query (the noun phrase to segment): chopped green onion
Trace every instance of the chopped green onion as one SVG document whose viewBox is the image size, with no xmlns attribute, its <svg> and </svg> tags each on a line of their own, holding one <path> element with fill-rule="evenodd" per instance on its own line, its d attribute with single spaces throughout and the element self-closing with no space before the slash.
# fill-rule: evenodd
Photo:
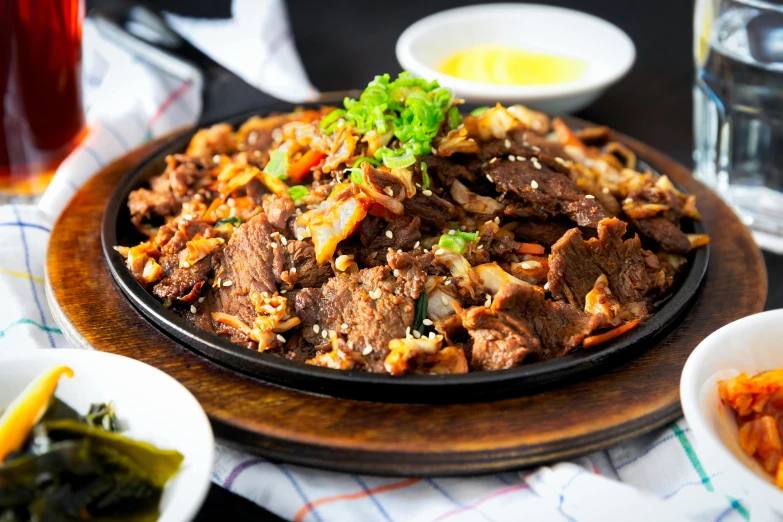
<svg viewBox="0 0 783 522">
<path fill-rule="evenodd" d="M 452 106 L 448 111 L 448 115 L 450 130 L 456 129 L 462 122 L 462 118 L 457 107 Z"/>
<path fill-rule="evenodd" d="M 325 129 L 330 126 L 333 122 L 335 122 L 341 117 L 345 116 L 345 110 L 341 109 L 336 109 L 324 117 L 321 121 L 319 125 L 320 129 Z"/>
<path fill-rule="evenodd" d="M 302 185 L 294 185 L 288 189 L 288 193 L 292 200 L 296 201 L 303 198 L 307 195 L 308 191 L 306 187 Z"/>
<path fill-rule="evenodd" d="M 361 168 L 349 168 L 344 170 L 344 172 L 350 172 L 350 181 L 359 185 L 366 185 L 366 184 L 363 178 L 363 172 Z"/>
<path fill-rule="evenodd" d="M 235 216 L 231 217 L 225 218 L 218 220 L 215 224 L 215 228 L 225 224 L 231 224 L 235 227 L 237 227 L 243 223 L 243 221 L 240 217 Z"/>
<path fill-rule="evenodd" d="M 456 232 L 455 230 L 455 235 L 459 237 L 465 241 L 477 241 L 479 236 L 478 232 L 469 233 L 467 232 L 457 230 Z"/>
<path fill-rule="evenodd" d="M 376 167 L 380 164 L 377 160 L 364 156 L 359 158 L 353 163 L 353 167 L 355 168 L 360 166 L 365 161 Z"/>
<path fill-rule="evenodd" d="M 394 169 L 405 168 L 410 166 L 414 164 L 416 160 L 415 156 L 411 152 L 403 156 L 397 157 L 390 155 L 384 155 L 383 160 L 384 165 L 390 168 Z"/>
<path fill-rule="evenodd" d="M 456 235 L 447 234 L 443 234 L 438 242 L 438 246 L 452 251 L 461 254 L 465 252 L 466 246 L 465 241 L 460 237 Z"/>
<path fill-rule="evenodd" d="M 489 107 L 487 106 L 482 106 L 476 108 L 470 112 L 470 115 L 476 117 L 481 116 L 485 111 L 489 109 Z"/>
<path fill-rule="evenodd" d="M 270 159 L 269 161 L 263 170 L 266 173 L 281 179 L 287 179 L 288 161 L 286 153 L 283 150 L 277 149 L 270 154 Z"/>
<path fill-rule="evenodd" d="M 425 162 L 421 162 L 420 167 L 421 167 L 422 179 L 422 188 L 423 190 L 427 190 L 430 186 L 431 181 L 429 176 L 427 172 L 427 165 Z"/>
<path fill-rule="evenodd" d="M 415 306 L 415 312 L 413 324 L 412 329 L 416 330 L 423 333 L 424 331 L 424 321 L 427 317 L 428 303 L 428 297 L 426 292 L 422 292 L 420 296 L 416 301 Z"/>
</svg>

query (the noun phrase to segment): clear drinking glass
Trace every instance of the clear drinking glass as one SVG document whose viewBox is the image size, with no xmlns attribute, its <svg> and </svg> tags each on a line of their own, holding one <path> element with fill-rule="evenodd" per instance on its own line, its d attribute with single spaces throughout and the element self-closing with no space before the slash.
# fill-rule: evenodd
<svg viewBox="0 0 783 522">
<path fill-rule="evenodd" d="M 729 203 L 752 230 L 759 244 L 764 248 L 783 253 L 783 2 L 767 0 L 696 0 L 694 23 L 694 52 L 696 75 L 694 87 L 695 175 L 715 190 Z"/>
</svg>

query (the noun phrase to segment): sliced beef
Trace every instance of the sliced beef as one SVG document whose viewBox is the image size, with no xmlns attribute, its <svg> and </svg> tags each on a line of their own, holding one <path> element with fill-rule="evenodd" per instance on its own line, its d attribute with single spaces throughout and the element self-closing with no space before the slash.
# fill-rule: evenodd
<svg viewBox="0 0 783 522">
<path fill-rule="evenodd" d="M 271 236 L 273 230 L 265 214 L 259 214 L 242 225 L 236 230 L 222 252 L 215 257 L 217 265 L 214 278 L 218 278 L 219 285 L 216 289 L 219 297 L 218 310 L 238 317 L 250 325 L 256 315 L 248 296 L 251 291 L 271 293 L 277 292 L 277 287 L 274 266 L 285 267 L 285 249 L 280 246 L 272 248 L 273 240 Z"/>
<path fill-rule="evenodd" d="M 612 139 L 612 130 L 605 126 L 600 126 L 598 127 L 590 127 L 574 131 L 575 136 L 587 146 L 591 146 L 600 147 L 607 144 Z"/>
<path fill-rule="evenodd" d="M 399 277 L 393 277 L 391 267 L 385 266 L 365 269 L 353 274 L 342 274 L 332 278 L 320 289 L 310 288 L 302 290 L 296 295 L 296 313 L 301 318 L 304 340 L 322 350 L 329 348 L 329 331 L 334 332 L 343 342 L 337 344 L 350 352 L 350 358 L 368 371 L 385 372 L 383 363 L 389 352 L 389 341 L 396 338 L 405 338 L 407 329 L 413 324 L 416 300 L 421 294 L 415 290 L 423 286 L 423 282 L 419 284 L 415 280 L 423 281 L 425 276 L 420 267 L 413 263 L 409 268 L 400 271 Z M 363 353 L 371 348 L 368 354 Z"/>
<path fill-rule="evenodd" d="M 379 192 L 401 201 L 406 197 L 406 189 L 400 179 L 387 171 L 374 168 L 366 161 L 363 165 L 364 179 L 368 186 Z"/>
<path fill-rule="evenodd" d="M 495 296 L 492 305 L 488 308 L 481 306 L 472 308 L 464 312 L 462 322 L 472 339 L 471 368 L 475 370 L 493 370 L 510 368 L 521 364 L 528 360 L 545 360 L 565 355 L 580 345 L 584 339 L 602 325 L 603 317 L 588 315 L 566 303 L 547 300 L 542 289 L 532 285 L 511 283 L 502 286 Z"/>
<path fill-rule="evenodd" d="M 426 196 L 419 192 L 411 198 L 404 200 L 403 204 L 406 215 L 418 217 L 421 221 L 422 225 L 438 232 L 446 228 L 448 222 L 455 218 L 455 208 L 453 204 L 446 200 L 436 195 Z"/>
<path fill-rule="evenodd" d="M 195 302 L 201 295 L 202 289 L 211 271 L 211 256 L 207 256 L 188 268 L 177 268 L 167 277 L 153 287 L 153 294 L 163 299 L 168 299 L 188 304 Z"/>
<path fill-rule="evenodd" d="M 691 249 L 691 244 L 687 236 L 677 225 L 662 217 L 654 217 L 649 219 L 631 220 L 641 234 L 655 241 L 665 251 L 677 254 L 687 254 Z"/>
<path fill-rule="evenodd" d="M 283 265 L 274 267 L 275 277 L 281 289 L 290 290 L 294 288 L 300 288 L 321 287 L 333 274 L 330 264 L 320 265 L 316 261 L 314 248 L 311 242 L 307 241 L 289 240 L 285 246 Z"/>
<path fill-rule="evenodd" d="M 593 287 L 601 273 L 607 276 L 611 291 L 619 300 L 623 304 L 642 301 L 648 291 L 649 283 L 640 241 L 637 235 L 623 242 L 622 238 L 626 230 L 626 224 L 615 218 L 601 220 L 598 226 L 598 237 L 585 241 L 579 229 L 571 229 L 557 242 L 552 246 L 549 262 L 550 268 L 548 279 L 550 292 L 557 299 L 565 299 L 580 310 L 584 309 L 586 295 Z"/>
<path fill-rule="evenodd" d="M 285 194 L 281 195 L 271 194 L 263 199 L 263 209 L 271 225 L 276 229 L 281 230 L 285 230 L 288 219 L 295 213 L 295 206 L 293 201 L 289 195 Z"/>
<path fill-rule="evenodd" d="M 211 225 L 199 219 L 186 220 L 176 219 L 169 223 L 160 227 L 155 238 L 155 243 L 160 247 L 161 255 L 159 262 L 163 268 L 165 275 L 170 276 L 179 268 L 180 254 L 186 247 L 187 242 L 192 240 L 198 235 L 207 238 L 214 236 L 214 230 Z"/>
<path fill-rule="evenodd" d="M 365 248 L 370 246 L 372 242 L 381 232 L 384 228 L 386 222 L 380 218 L 374 216 L 368 215 L 360 223 L 356 231 L 356 235 L 361 243 Z"/>
<path fill-rule="evenodd" d="M 386 254 L 389 249 L 406 251 L 412 250 L 421 237 L 420 228 L 420 221 L 419 217 L 403 216 L 388 222 L 382 232 L 375 237 L 367 248 L 359 252 L 360 258 L 363 264 L 371 267 L 386 264 Z"/>
<path fill-rule="evenodd" d="M 594 198 L 589 198 L 579 190 L 567 175 L 555 171 L 536 160 L 514 161 L 501 160 L 489 165 L 487 170 L 500 192 L 505 195 L 509 194 L 534 211 L 536 215 L 554 216 L 565 215 L 581 226 L 595 228 L 600 220 L 606 218 L 607 214 Z"/>
<path fill-rule="evenodd" d="M 476 174 L 464 166 L 458 163 L 453 159 L 432 155 L 421 158 L 427 165 L 427 172 L 432 180 L 434 175 L 440 181 L 441 185 L 446 187 L 450 186 L 453 180 L 456 179 L 469 183 L 474 183 L 477 177 Z"/>
<path fill-rule="evenodd" d="M 524 242 L 531 242 L 547 246 L 551 246 L 556 242 L 569 230 L 573 227 L 573 223 L 564 218 L 557 218 L 548 220 L 535 220 L 531 219 L 518 221 L 518 226 L 514 229 L 515 237 Z"/>
<path fill-rule="evenodd" d="M 162 193 L 149 190 L 145 188 L 141 188 L 131 192 L 128 199 L 128 206 L 131 216 L 131 220 L 136 227 L 140 226 L 143 220 L 147 219 L 153 216 L 162 216 L 173 215 L 179 212 L 181 205 L 181 201 L 173 194 L 169 192 Z"/>
</svg>

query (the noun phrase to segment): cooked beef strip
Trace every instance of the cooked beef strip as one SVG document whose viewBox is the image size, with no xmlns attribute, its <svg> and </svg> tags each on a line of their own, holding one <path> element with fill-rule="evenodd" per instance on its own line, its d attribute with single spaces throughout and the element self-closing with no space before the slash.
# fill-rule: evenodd
<svg viewBox="0 0 783 522">
<path fill-rule="evenodd" d="M 214 230 L 211 225 L 199 219 L 186 220 L 178 219 L 160 227 L 154 241 L 160 246 L 161 255 L 159 262 L 163 268 L 164 272 L 167 276 L 171 276 L 179 268 L 180 256 L 180 252 L 185 249 L 188 241 L 192 240 L 195 236 L 200 235 L 206 238 L 214 237 Z"/>
<path fill-rule="evenodd" d="M 279 195 L 275 194 L 267 195 L 263 200 L 263 209 L 271 225 L 278 230 L 285 230 L 288 219 L 294 214 L 295 210 L 294 202 L 288 194 Z"/>
<path fill-rule="evenodd" d="M 273 239 L 270 235 L 274 232 L 266 216 L 262 212 L 237 228 L 225 247 L 215 258 L 217 266 L 214 277 L 219 278 L 220 286 L 216 288 L 219 297 L 218 310 L 236 316 L 251 325 L 256 315 L 248 295 L 251 291 L 273 293 L 277 291 L 277 287 L 274 267 L 286 267 L 284 249 L 280 246 L 272 248 Z"/>
<path fill-rule="evenodd" d="M 537 160 L 517 161 L 499 160 L 488 166 L 487 171 L 503 195 L 510 194 L 524 203 L 548 216 L 566 215 L 581 226 L 594 228 L 600 220 L 609 216 L 594 198 L 587 198 L 566 175 L 555 171 Z M 534 189 L 533 182 L 537 185 Z"/>
<path fill-rule="evenodd" d="M 382 265 L 386 263 L 386 254 L 388 249 L 408 251 L 413 249 L 415 244 L 421 239 L 419 218 L 405 215 L 388 222 L 382 232 L 377 235 L 366 249 L 362 249 L 359 253 L 362 263 L 369 267 Z"/>
<path fill-rule="evenodd" d="M 362 221 L 359 225 L 356 231 L 356 235 L 361 243 L 365 248 L 370 246 L 373 240 L 379 235 L 386 225 L 386 222 L 380 218 L 374 216 L 368 215 Z"/>
<path fill-rule="evenodd" d="M 448 222 L 455 218 L 455 206 L 446 200 L 434 194 L 430 196 L 426 196 L 418 192 L 411 198 L 404 200 L 403 204 L 406 215 L 419 217 L 423 226 L 438 232 L 446 228 Z"/>
<path fill-rule="evenodd" d="M 691 244 L 686 234 L 675 224 L 662 217 L 656 217 L 648 219 L 631 220 L 640 233 L 658 243 L 662 249 L 668 252 L 679 254 L 687 254 L 691 249 Z"/>
<path fill-rule="evenodd" d="M 582 141 L 585 145 L 590 146 L 601 147 L 611 140 L 613 133 L 607 126 L 599 126 L 597 127 L 592 127 L 576 130 L 574 133 L 577 138 Z"/>
<path fill-rule="evenodd" d="M 549 290 L 556 299 L 565 299 L 580 310 L 584 309 L 586 295 L 593 287 L 600 274 L 606 274 L 612 292 L 622 304 L 642 301 L 650 287 L 640 241 L 637 235 L 625 241 L 621 238 L 626 232 L 626 223 L 615 218 L 610 218 L 601 221 L 598 226 L 598 237 L 585 241 L 579 229 L 571 229 L 552 247 L 549 259 L 550 270 L 548 276 Z"/>
<path fill-rule="evenodd" d="M 475 370 L 493 370 L 510 368 L 522 364 L 528 356 L 540 361 L 565 355 L 580 345 L 585 338 L 602 325 L 603 316 L 590 316 L 566 303 L 546 300 L 542 288 L 527 284 L 520 285 L 511 283 L 502 286 L 495 296 L 490 308 L 479 306 L 466 310 L 461 321 L 472 338 L 471 368 Z"/>
<path fill-rule="evenodd" d="M 554 218 L 547 220 L 540 220 L 528 219 L 518 221 L 518 226 L 514 229 L 515 237 L 524 242 L 530 242 L 540 244 L 546 246 L 551 246 L 556 242 L 569 230 L 573 227 L 573 223 L 564 218 Z"/>
<path fill-rule="evenodd" d="M 453 179 L 458 179 L 464 182 L 471 184 L 476 181 L 476 174 L 464 166 L 458 163 L 453 159 L 437 156 L 428 155 L 421 159 L 427 164 L 427 173 L 432 180 L 436 176 L 440 181 L 442 186 L 449 187 Z"/>
<path fill-rule="evenodd" d="M 173 301 L 177 300 L 187 304 L 193 303 L 200 297 L 202 290 L 202 286 L 206 281 L 211 271 L 211 256 L 207 256 L 188 268 L 177 268 L 167 277 L 154 286 L 153 293 L 162 299 L 169 299 Z"/>
<path fill-rule="evenodd" d="M 310 288 L 301 290 L 296 297 L 296 311 L 302 322 L 302 332 L 306 341 L 321 350 L 329 348 L 328 332 L 325 338 L 322 332 L 333 331 L 346 342 L 341 346 L 351 351 L 351 358 L 357 361 L 369 371 L 385 372 L 383 363 L 389 351 L 388 344 L 393 338 L 404 338 L 407 330 L 413 323 L 415 308 L 415 300 L 421 295 L 414 290 L 422 287 L 425 275 L 422 269 L 414 263 L 396 278 L 391 275 L 392 269 L 388 266 L 364 269 L 352 274 L 341 274 L 332 278 L 320 289 Z M 367 355 L 361 355 L 369 346 L 373 350 Z M 318 325 L 318 334 L 313 330 L 314 325 Z"/>
<path fill-rule="evenodd" d="M 131 216 L 131 221 L 136 227 L 140 226 L 143 220 L 154 216 L 164 216 L 177 214 L 181 207 L 181 203 L 175 195 L 169 192 L 164 193 L 156 192 L 143 188 L 131 192 L 128 199 L 128 206 Z"/>
<path fill-rule="evenodd" d="M 290 290 L 295 287 L 300 288 L 320 287 L 333 275 L 333 271 L 329 263 L 321 266 L 316 262 L 314 247 L 310 241 L 288 240 L 285 249 L 284 265 L 281 270 L 275 265 L 275 277 L 281 289 Z M 296 269 L 293 273 L 292 268 Z"/>
</svg>

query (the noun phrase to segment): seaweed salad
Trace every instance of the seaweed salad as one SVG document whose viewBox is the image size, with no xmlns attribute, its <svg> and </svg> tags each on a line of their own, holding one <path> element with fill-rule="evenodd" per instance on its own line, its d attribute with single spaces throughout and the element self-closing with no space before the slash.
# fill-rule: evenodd
<svg viewBox="0 0 783 522">
<path fill-rule="evenodd" d="M 83 416 L 53 395 L 61 376 L 73 377 L 73 370 L 60 365 L 47 371 L 31 382 L 17 399 L 0 415 L 0 522 L 34 521 L 49 522 L 93 520 L 98 521 L 153 521 L 159 518 L 159 505 L 164 486 L 178 472 L 184 457 L 177 451 L 159 449 L 147 443 L 133 440 L 122 436 L 112 403 L 94 403 Z"/>
</svg>

